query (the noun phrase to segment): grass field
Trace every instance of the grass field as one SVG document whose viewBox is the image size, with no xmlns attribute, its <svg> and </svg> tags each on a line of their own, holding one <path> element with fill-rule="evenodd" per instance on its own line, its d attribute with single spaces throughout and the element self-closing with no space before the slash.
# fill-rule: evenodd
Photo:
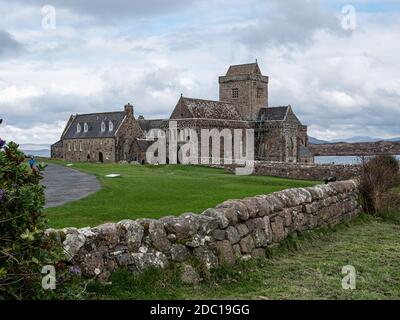
<svg viewBox="0 0 400 320">
<path fill-rule="evenodd" d="M 192 212 L 199 213 L 228 199 L 235 199 L 262 194 L 266 194 L 284 189 L 316 185 L 314 181 L 305 181 L 268 177 L 240 176 L 224 173 L 223 169 L 217 169 L 195 166 L 142 166 L 136 165 L 75 163 L 73 168 L 96 175 L 102 184 L 102 190 L 84 199 L 46 210 L 47 215 L 51 226 L 57 228 L 70 226 L 79 227 L 94 226 L 107 222 L 113 222 L 125 219 L 150 218 L 157 218 L 167 215 L 178 215 L 185 212 Z M 120 178 L 111 179 L 104 176 L 113 173 L 121 174 Z M 62 162 L 52 162 L 55 163 L 66 164 Z"/>
<path fill-rule="evenodd" d="M 111 283 L 105 285 L 90 281 L 85 297 L 89 299 L 227 299 L 294 299 L 400 299 L 400 276 L 398 264 L 400 257 L 400 213 L 394 210 L 380 218 L 364 215 L 346 224 L 339 225 L 332 229 L 319 229 L 303 235 L 292 236 L 276 248 L 268 251 L 268 257 L 239 263 L 232 267 L 222 266 L 208 273 L 202 273 L 203 280 L 200 285 L 194 287 L 180 283 L 180 265 L 172 265 L 165 270 L 150 269 L 137 276 L 121 270 L 112 275 Z M 102 190 L 85 199 L 56 208 L 46 210 L 54 227 L 95 225 L 108 221 L 114 221 L 126 218 L 154 217 L 191 211 L 198 212 L 230 198 L 239 198 L 272 192 L 287 188 L 314 185 L 313 181 L 300 181 L 266 177 L 243 177 L 226 174 L 221 170 L 201 167 L 175 166 L 146 166 L 83 164 L 73 164 L 76 169 L 96 175 L 104 186 Z M 344 290 L 341 285 L 343 277 L 342 268 L 347 265 L 354 266 L 356 271 L 356 290 Z M 123 176 L 118 179 L 106 179 L 105 174 L 118 173 Z"/>
<path fill-rule="evenodd" d="M 399 238 L 400 230 L 398 212 L 396 219 L 383 220 L 366 216 L 361 217 L 347 225 L 341 225 L 332 230 L 317 230 L 299 238 L 286 241 L 282 246 L 271 253 L 272 257 L 242 263 L 234 267 L 222 267 L 212 272 L 208 279 L 197 287 L 181 285 L 179 278 L 179 269 L 175 267 L 163 271 L 157 270 L 150 270 L 137 277 L 123 271 L 113 274 L 112 285 L 93 284 L 89 285 L 89 296 L 93 299 L 258 299 L 262 296 L 272 300 L 277 299 L 400 299 L 400 275 L 399 270 L 400 250 Z M 353 265 L 356 270 L 356 290 L 343 290 L 341 284 L 343 276 L 342 267 L 346 265 Z"/>
</svg>

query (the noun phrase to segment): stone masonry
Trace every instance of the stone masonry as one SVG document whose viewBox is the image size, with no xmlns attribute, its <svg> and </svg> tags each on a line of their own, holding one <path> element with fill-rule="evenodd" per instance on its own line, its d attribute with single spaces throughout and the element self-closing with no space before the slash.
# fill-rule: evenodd
<svg viewBox="0 0 400 320">
<path fill-rule="evenodd" d="M 60 230 L 48 229 L 46 234 L 57 239 L 63 244 L 68 259 L 71 264 L 80 268 L 84 276 L 107 280 L 112 272 L 120 268 L 126 268 L 132 272 L 140 272 L 149 267 L 165 268 L 171 263 L 182 263 L 185 277 L 195 272 L 188 262 L 196 259 L 208 269 L 214 268 L 221 264 L 234 264 L 237 260 L 263 256 L 267 248 L 275 245 L 294 233 L 301 233 L 319 227 L 334 225 L 357 216 L 359 211 L 357 183 L 350 180 L 312 187 L 286 190 L 267 195 L 262 195 L 240 200 L 228 200 L 217 206 L 206 210 L 201 214 L 187 213 L 177 216 L 167 216 L 158 220 L 150 219 L 126 220 L 116 223 L 109 223 L 93 228 L 67 228 Z"/>
<path fill-rule="evenodd" d="M 361 166 L 355 165 L 310 164 L 298 164 L 279 162 L 261 162 L 256 161 L 254 164 L 254 170 L 253 175 L 260 176 L 270 176 L 294 179 L 309 180 L 323 180 L 330 177 L 335 177 L 339 180 L 345 180 L 352 179 L 358 176 L 360 167 Z M 238 165 L 224 165 L 225 172 L 234 173 Z"/>
<path fill-rule="evenodd" d="M 378 141 L 376 142 L 348 143 L 336 143 L 318 144 L 320 145 L 312 144 L 309 145 L 310 150 L 317 156 L 373 156 L 379 154 L 383 154 L 400 155 L 400 141 L 392 141 L 394 142 L 386 141 Z"/>
</svg>

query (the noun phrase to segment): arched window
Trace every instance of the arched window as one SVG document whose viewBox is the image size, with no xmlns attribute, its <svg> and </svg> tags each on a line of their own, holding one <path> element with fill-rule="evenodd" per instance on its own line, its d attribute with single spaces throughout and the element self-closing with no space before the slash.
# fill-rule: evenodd
<svg viewBox="0 0 400 320">
<path fill-rule="evenodd" d="M 88 125 L 85 121 L 84 126 L 84 131 L 85 133 L 88 132 Z"/>
<path fill-rule="evenodd" d="M 101 131 L 104 132 L 105 132 L 106 128 L 106 124 L 105 126 L 104 120 L 101 124 Z"/>
<path fill-rule="evenodd" d="M 80 133 L 81 131 L 81 126 L 79 122 L 77 125 L 77 133 Z"/>
<path fill-rule="evenodd" d="M 110 132 L 113 131 L 114 126 L 113 125 L 112 121 L 109 121 L 109 130 Z"/>
</svg>

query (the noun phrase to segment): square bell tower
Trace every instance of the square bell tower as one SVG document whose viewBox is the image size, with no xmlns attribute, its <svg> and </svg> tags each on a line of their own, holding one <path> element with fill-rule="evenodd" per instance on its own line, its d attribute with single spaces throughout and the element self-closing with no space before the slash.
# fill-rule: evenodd
<svg viewBox="0 0 400 320">
<path fill-rule="evenodd" d="M 268 87 L 269 79 L 267 76 L 263 76 L 257 62 L 255 63 L 230 66 L 225 76 L 221 76 L 219 79 L 219 93 L 220 101 L 230 102 L 235 105 L 243 120 L 256 120 L 259 114 L 260 109 L 268 106 Z"/>
</svg>

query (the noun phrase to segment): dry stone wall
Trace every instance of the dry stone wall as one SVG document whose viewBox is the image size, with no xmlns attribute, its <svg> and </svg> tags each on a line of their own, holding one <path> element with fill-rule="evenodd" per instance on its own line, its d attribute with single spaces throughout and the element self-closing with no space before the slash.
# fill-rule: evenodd
<svg viewBox="0 0 400 320">
<path fill-rule="evenodd" d="M 253 175 L 260 176 L 271 176 L 295 179 L 312 180 L 323 180 L 330 177 L 335 177 L 339 180 L 345 180 L 352 179 L 358 176 L 360 167 L 359 165 L 344 165 L 322 164 L 310 164 L 292 163 L 278 162 L 256 161 L 254 164 L 254 170 Z M 225 172 L 234 173 L 238 165 L 224 165 Z"/>
<path fill-rule="evenodd" d="M 169 216 L 156 220 L 152 219 L 126 220 L 116 223 L 109 223 L 97 227 L 80 229 L 72 228 L 57 230 L 49 229 L 46 233 L 62 242 L 70 263 L 80 268 L 83 274 L 89 277 L 96 277 L 102 280 L 107 280 L 111 273 L 119 268 L 126 268 L 133 272 L 140 272 L 149 267 L 166 268 L 171 262 L 182 263 L 184 272 L 182 280 L 197 281 L 196 272 L 188 262 L 197 259 L 207 268 L 212 269 L 223 263 L 233 264 L 239 259 L 249 259 L 253 257 L 264 256 L 267 248 L 277 244 L 286 238 L 289 234 L 305 232 L 314 228 L 336 224 L 354 217 L 359 213 L 357 185 L 353 180 L 345 181 L 305 188 L 291 189 L 267 195 L 262 195 L 240 200 L 229 200 L 213 208 L 208 209 L 201 214 L 187 213 L 180 216 Z"/>
</svg>

